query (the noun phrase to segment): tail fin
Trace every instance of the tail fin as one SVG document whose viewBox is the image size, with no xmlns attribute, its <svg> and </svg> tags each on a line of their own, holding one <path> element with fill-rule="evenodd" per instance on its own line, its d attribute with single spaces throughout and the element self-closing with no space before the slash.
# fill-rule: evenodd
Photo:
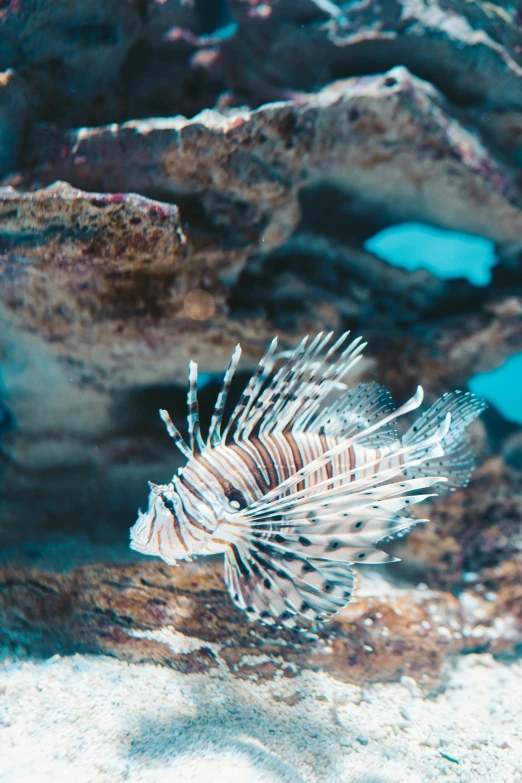
<svg viewBox="0 0 522 783">
<path fill-rule="evenodd" d="M 422 444 L 426 439 L 433 435 L 437 428 L 442 424 L 449 413 L 451 417 L 450 427 L 446 435 L 442 438 L 440 456 L 430 457 L 427 462 L 407 471 L 408 475 L 415 477 L 427 476 L 436 473 L 447 477 L 448 481 L 440 485 L 439 489 L 454 489 L 467 485 L 474 468 L 474 453 L 469 434 L 466 430 L 473 420 L 479 416 L 487 406 L 483 400 L 470 393 L 457 390 L 443 395 L 428 410 L 424 412 L 403 437 L 403 444 L 413 449 L 413 454 L 420 459 L 429 450 Z"/>
</svg>

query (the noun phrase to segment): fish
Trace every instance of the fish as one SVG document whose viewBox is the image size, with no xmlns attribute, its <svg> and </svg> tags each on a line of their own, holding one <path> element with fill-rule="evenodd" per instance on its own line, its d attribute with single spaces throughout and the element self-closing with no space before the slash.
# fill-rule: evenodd
<svg viewBox="0 0 522 783">
<path fill-rule="evenodd" d="M 242 350 L 238 344 L 233 352 L 219 392 L 206 439 L 201 433 L 197 392 L 198 367 L 192 360 L 189 365 L 188 412 L 188 442 L 183 438 L 165 409 L 159 412 L 169 434 L 187 461 L 166 485 L 150 483 L 149 503 L 130 530 L 130 546 L 140 553 L 157 556 L 173 567 L 199 556 L 223 554 L 225 581 L 232 600 L 253 620 L 280 627 L 305 629 L 321 627 L 353 599 L 356 585 L 354 565 L 397 562 L 377 545 L 402 535 L 421 520 L 411 512 L 414 506 L 444 491 L 466 486 L 475 464 L 469 426 L 486 408 L 484 400 L 462 389 L 446 393 L 420 415 L 401 437 L 396 420 L 422 406 L 424 390 L 419 385 L 411 398 L 396 408 L 388 389 L 376 382 L 363 382 L 350 386 L 346 381 L 367 346 L 360 337 L 348 342 L 349 331 L 334 340 L 334 332 L 320 333 L 313 338 L 305 337 L 293 350 L 277 352 L 277 338 L 273 339 L 244 389 L 225 425 L 223 421 L 226 402 Z"/>
</svg>

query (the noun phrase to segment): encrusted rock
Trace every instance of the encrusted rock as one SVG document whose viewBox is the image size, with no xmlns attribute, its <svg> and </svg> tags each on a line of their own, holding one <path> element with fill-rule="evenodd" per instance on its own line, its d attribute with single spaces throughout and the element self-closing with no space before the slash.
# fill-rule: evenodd
<svg viewBox="0 0 522 783">
<path fill-rule="evenodd" d="M 266 99 L 282 88 L 311 91 L 339 75 L 384 70 L 399 64 L 435 84 L 459 104 L 522 109 L 522 59 L 518 31 L 520 20 L 516 2 L 496 5 L 481 1 L 471 4 L 461 0 L 446 2 L 435 0 L 383 0 L 379 3 L 323 3 L 310 0 L 254 0 L 246 4 L 240 0 L 231 0 L 229 5 L 238 25 L 236 33 L 221 44 L 221 55 L 209 66 L 226 75 L 226 80 L 254 100 Z"/>
<path fill-rule="evenodd" d="M 133 515 L 142 498 L 142 490 L 153 468 L 168 478 L 177 464 L 177 454 L 157 423 L 157 409 L 172 399 L 173 383 L 184 383 L 188 360 L 202 352 L 201 335 L 206 335 L 203 370 L 222 370 L 238 335 L 233 325 L 226 327 L 218 274 L 236 259 L 233 249 L 226 257 L 209 251 L 204 241 L 191 250 L 190 258 L 177 207 L 134 195 L 84 193 L 62 183 L 31 195 L 9 189 L 3 191 L 0 201 L 1 244 L 0 350 L 9 411 L 2 419 L 16 421 L 16 430 L 5 437 L 4 479 L 8 492 L 3 493 L 0 538 L 4 542 L 27 536 L 42 526 L 78 525 L 92 527 L 121 525 L 122 516 Z M 216 318 L 209 324 L 184 311 L 185 295 L 209 286 Z M 251 330 L 253 351 L 262 351 L 265 343 Z M 39 485 L 39 503 L 29 501 L 32 489 Z M 176 402 L 174 417 L 184 416 L 183 403 Z"/>
<path fill-rule="evenodd" d="M 207 111 L 190 120 L 181 117 L 127 122 L 121 125 L 67 132 L 58 144 L 59 153 L 53 157 L 52 150 L 45 150 L 45 163 L 35 176 L 41 183 L 62 179 L 87 190 L 135 192 L 172 199 L 181 205 L 190 193 L 214 229 L 263 247 L 280 246 L 297 226 L 300 214 L 298 199 L 302 190 L 327 181 L 338 185 L 352 200 L 352 215 L 372 215 L 382 226 L 405 220 L 420 220 L 489 237 L 507 251 L 519 248 L 522 219 L 519 191 L 512 173 L 490 155 L 479 139 L 459 122 L 452 108 L 432 86 L 399 67 L 385 74 L 335 82 L 301 104 L 288 101 L 266 106 L 255 112 L 234 109 L 225 114 Z"/>
<path fill-rule="evenodd" d="M 405 564 L 417 563 L 426 572 L 429 583 L 444 589 L 460 590 L 468 585 L 480 596 L 488 595 L 498 612 L 502 613 L 507 602 L 513 610 L 512 600 L 519 604 L 516 611 L 520 617 L 522 610 L 522 595 L 514 589 L 514 574 L 520 572 L 522 560 L 522 478 L 519 471 L 510 469 L 499 457 L 492 457 L 478 468 L 469 486 L 438 501 L 434 507 L 432 524 L 413 529 L 402 548 Z"/>
<path fill-rule="evenodd" d="M 521 639 L 520 621 L 507 616 L 502 626 L 483 609 L 484 599 L 466 616 L 466 606 L 447 593 L 431 591 L 390 591 L 386 594 L 360 597 L 314 636 L 253 624 L 232 605 L 221 580 L 221 564 L 184 564 L 178 569 L 150 563 L 121 566 L 106 564 L 76 568 L 72 573 L 58 574 L 27 568 L 5 567 L 0 571 L 0 644 L 41 657 L 78 651 L 111 654 L 126 660 L 163 663 L 185 672 L 223 668 L 239 678 L 268 679 L 281 675 L 291 677 L 305 669 L 328 671 L 338 679 L 356 683 L 399 680 L 402 675 L 411 675 L 429 690 L 439 682 L 442 665 L 459 651 L 481 649 L 497 652 L 511 650 Z"/>
</svg>

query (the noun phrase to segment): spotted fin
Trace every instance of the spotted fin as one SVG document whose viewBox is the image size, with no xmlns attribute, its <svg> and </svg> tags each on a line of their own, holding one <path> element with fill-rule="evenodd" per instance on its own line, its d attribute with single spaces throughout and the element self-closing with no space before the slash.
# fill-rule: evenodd
<svg viewBox="0 0 522 783">
<path fill-rule="evenodd" d="M 294 628 L 304 628 L 326 620 L 348 603 L 355 589 L 355 573 L 347 564 L 331 563 L 324 561 L 314 561 L 295 555 L 288 550 L 281 552 L 268 543 L 256 547 L 249 551 L 235 548 L 225 555 L 225 577 L 232 599 L 252 617 L 256 617 L 265 623 Z"/>
<path fill-rule="evenodd" d="M 228 529 L 228 537 L 232 545 L 226 556 L 226 580 L 232 597 L 241 608 L 265 622 L 292 627 L 322 622 L 332 616 L 349 602 L 354 591 L 354 575 L 351 566 L 356 563 L 375 564 L 394 562 L 395 558 L 377 548 L 377 541 L 408 529 L 418 521 L 406 515 L 403 510 L 431 496 L 421 491 L 439 479 L 424 477 L 376 486 L 376 476 L 309 496 L 297 493 L 279 501 L 279 514 L 274 512 L 243 519 L 241 512 Z M 383 472 L 388 479 L 390 470 Z"/>
<path fill-rule="evenodd" d="M 381 448 L 399 443 L 399 438 L 394 421 L 390 421 L 383 426 L 364 437 L 363 431 L 370 428 L 375 422 L 393 412 L 395 408 L 390 392 L 383 386 L 377 383 L 362 383 L 350 389 L 343 394 L 331 405 L 324 409 L 310 427 L 310 431 L 324 432 L 324 434 L 346 439 L 358 433 L 362 435 L 358 440 L 359 444 L 367 448 Z"/>
<path fill-rule="evenodd" d="M 435 430 L 449 414 L 451 418 L 450 427 L 442 439 L 440 452 L 431 459 L 426 459 L 420 464 L 406 471 L 408 476 L 424 476 L 435 472 L 446 476 L 448 480 L 443 489 L 451 490 L 467 485 L 475 465 L 474 452 L 467 427 L 487 408 L 485 401 L 468 392 L 458 390 L 445 394 L 423 413 L 403 437 L 403 444 L 410 449 L 412 454 L 422 457 L 426 455 L 425 441 L 429 440 Z"/>
</svg>

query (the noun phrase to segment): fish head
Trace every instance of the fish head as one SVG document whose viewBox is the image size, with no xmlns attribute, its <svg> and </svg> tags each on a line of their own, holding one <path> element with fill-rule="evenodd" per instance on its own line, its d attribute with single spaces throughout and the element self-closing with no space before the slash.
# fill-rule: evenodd
<svg viewBox="0 0 522 783">
<path fill-rule="evenodd" d="M 150 490 L 148 508 L 145 512 L 138 511 L 138 518 L 130 532 L 130 547 L 140 553 L 160 557 L 170 565 L 177 565 L 178 560 L 187 559 L 191 553 L 187 551 L 187 546 L 181 537 L 179 519 L 181 515 L 181 500 L 175 489 L 173 484 L 165 485 L 156 485 L 149 482 Z"/>
</svg>

